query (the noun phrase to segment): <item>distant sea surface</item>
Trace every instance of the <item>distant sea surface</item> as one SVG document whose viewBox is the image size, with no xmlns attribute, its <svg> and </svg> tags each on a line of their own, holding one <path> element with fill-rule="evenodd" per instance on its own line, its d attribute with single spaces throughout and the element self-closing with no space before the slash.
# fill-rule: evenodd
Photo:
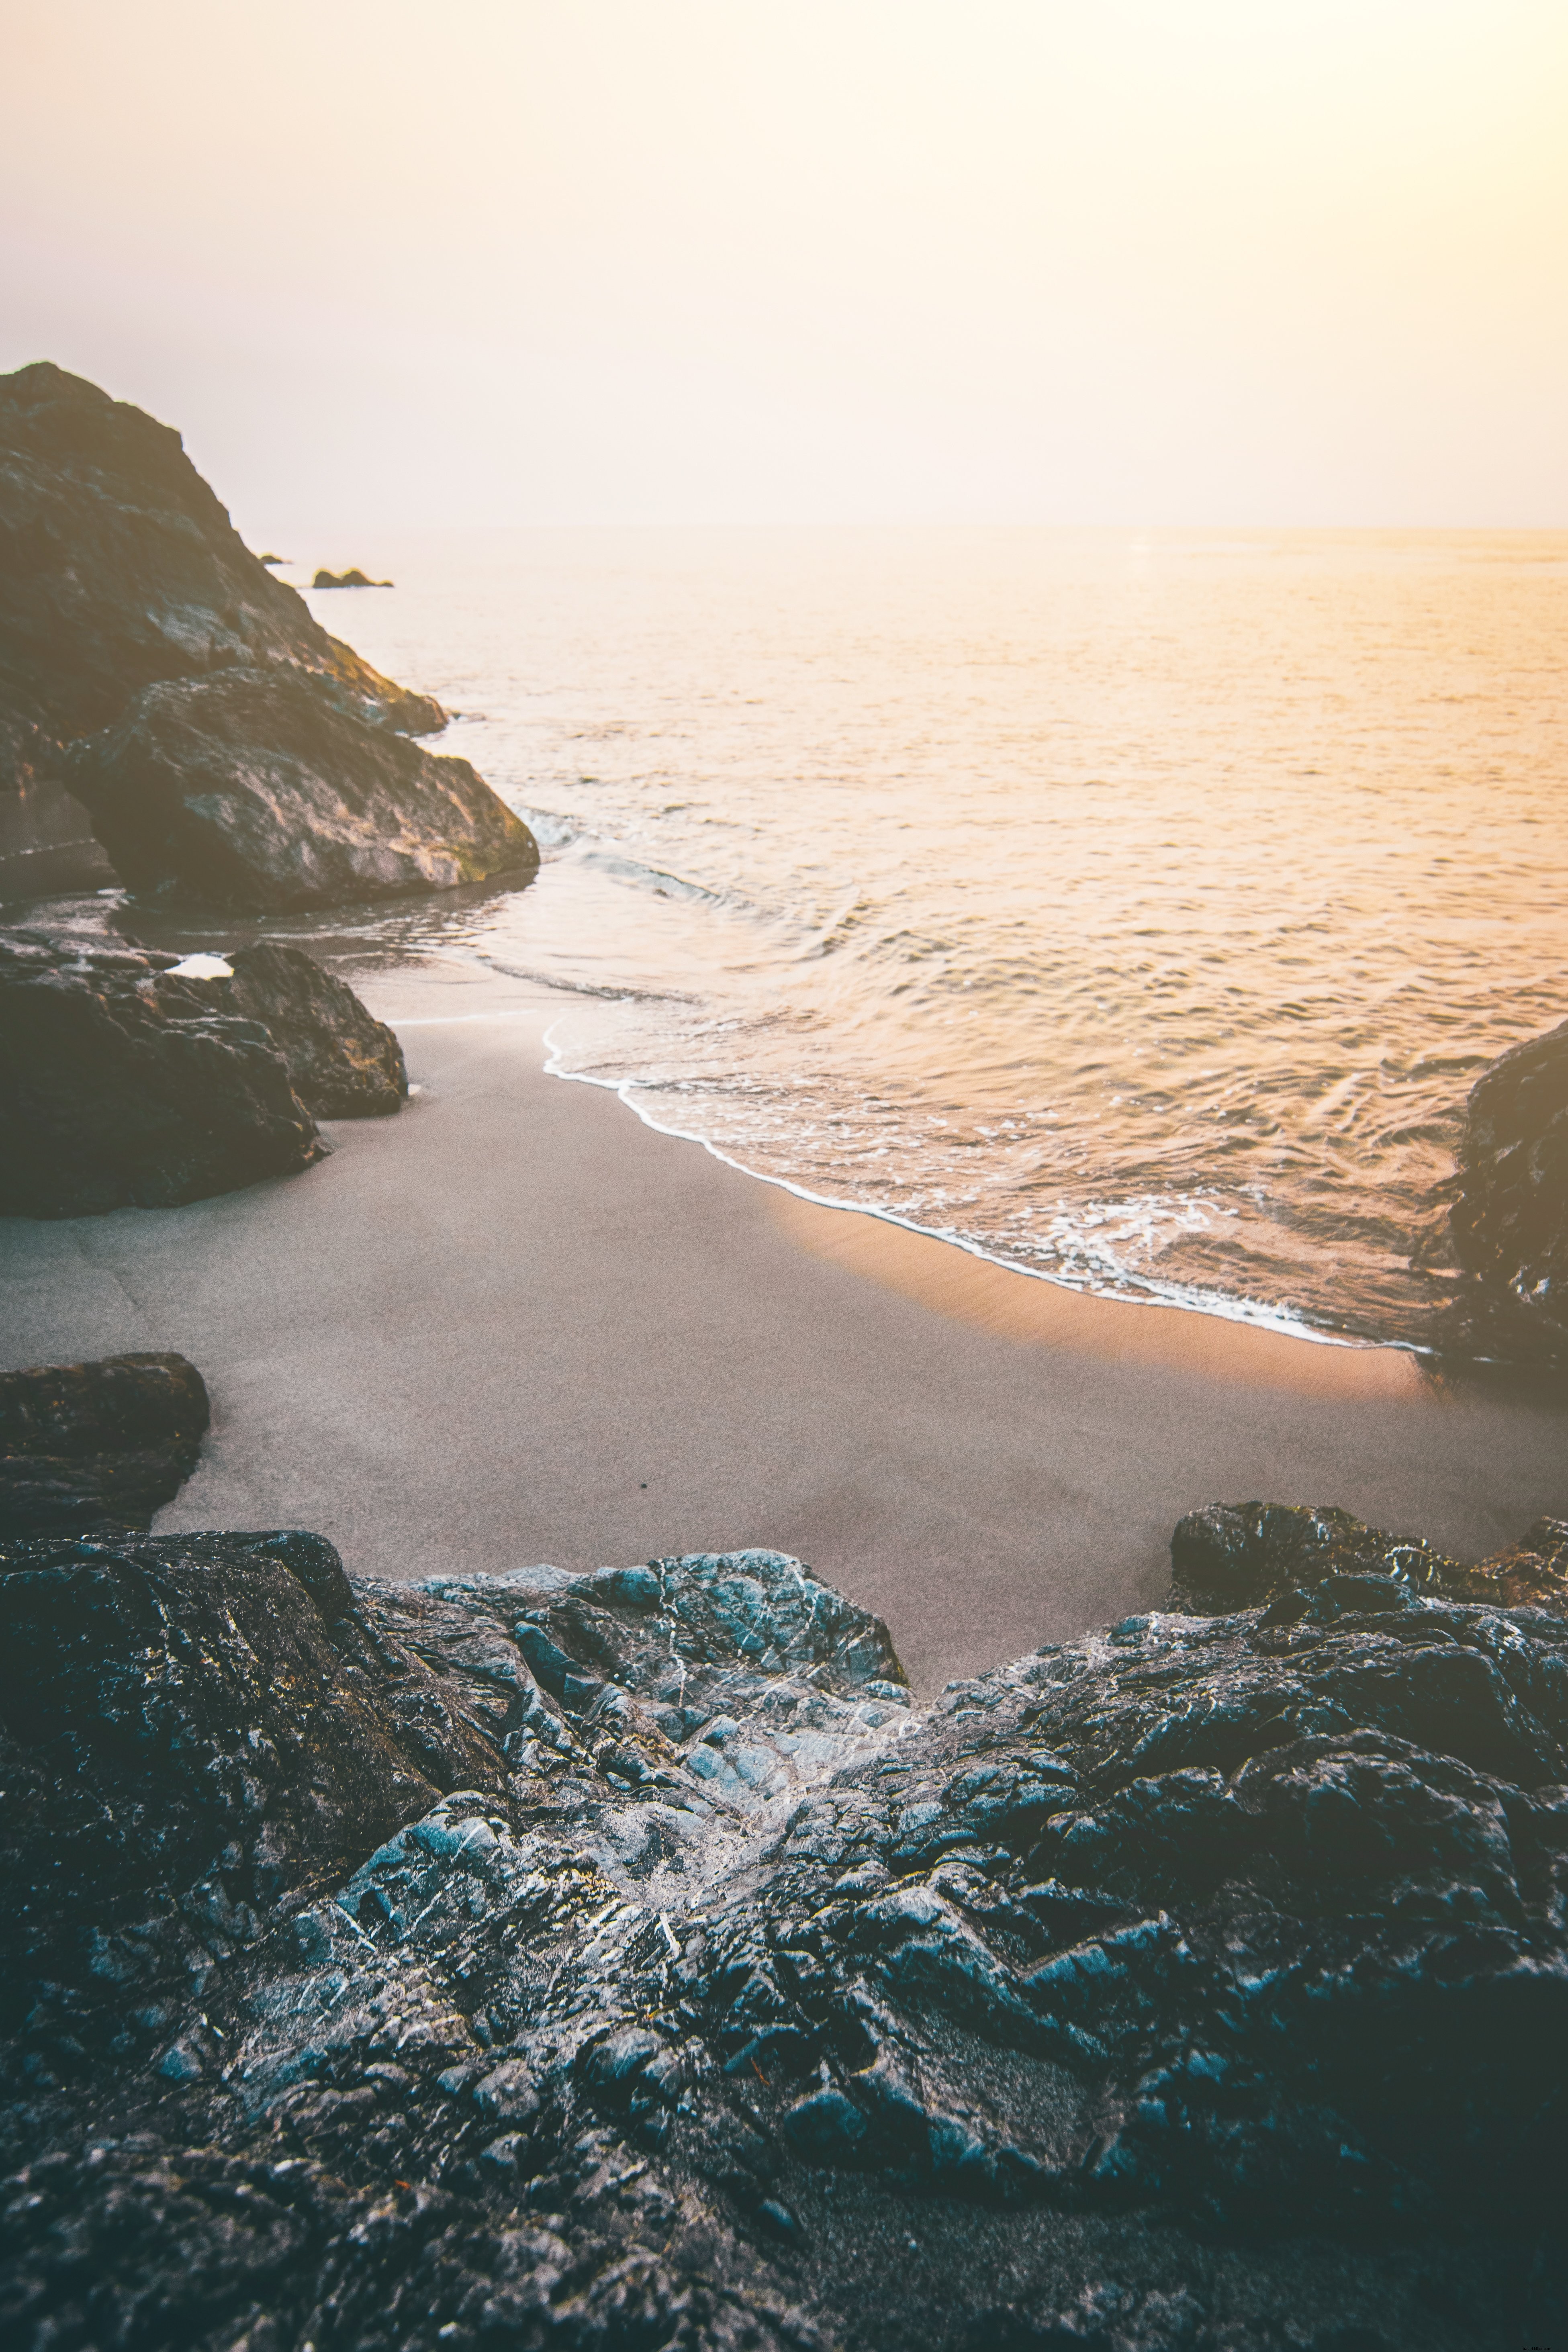
<svg viewBox="0 0 1568 2352">
<path fill-rule="evenodd" d="M 380 667 L 463 714 L 435 747 L 465 753 L 539 833 L 546 864 L 525 892 L 375 918 L 374 937 L 488 961 L 561 991 L 552 1046 L 561 1070 L 615 1085 L 644 1117 L 816 1197 L 885 1213 L 1056 1281 L 1341 1337 L 1431 1345 L 1454 1282 L 1442 1238 L 1459 1108 L 1476 1072 L 1505 1048 L 1568 1017 L 1568 534 L 778 530 L 476 532 L 350 550 L 397 589 L 313 595 L 312 608 Z"/>
</svg>

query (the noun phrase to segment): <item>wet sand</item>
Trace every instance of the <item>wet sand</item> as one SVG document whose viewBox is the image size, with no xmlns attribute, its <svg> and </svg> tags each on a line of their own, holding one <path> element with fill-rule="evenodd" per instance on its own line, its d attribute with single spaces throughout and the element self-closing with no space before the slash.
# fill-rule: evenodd
<svg viewBox="0 0 1568 2352">
<path fill-rule="evenodd" d="M 396 1119 L 333 1126 L 333 1157 L 305 1174 L 184 1209 L 57 1223 L 0 1222 L 0 1349 L 7 1367 L 142 1348 L 180 1349 L 202 1368 L 214 1397 L 215 1424 L 201 1465 L 159 1527 L 306 1525 L 331 1537 L 352 1569 L 401 1578 L 549 1561 L 574 1570 L 676 1551 L 766 1544 L 795 1552 L 889 1622 L 912 1679 L 924 1688 L 1163 1600 L 1173 1520 L 1202 1502 L 1258 1496 L 1328 1503 L 1478 1557 L 1544 1512 L 1568 1517 L 1568 1405 L 1560 1388 L 1503 1376 L 1438 1381 L 1397 1350 L 1342 1350 L 1192 1314 L 1091 1300 L 879 1221 L 812 1204 L 728 1168 L 695 1144 L 654 1133 L 605 1090 L 545 1076 L 542 1037 L 561 1000 L 457 963 L 349 976 L 375 1011 L 399 1026 L 419 1096 Z"/>
</svg>

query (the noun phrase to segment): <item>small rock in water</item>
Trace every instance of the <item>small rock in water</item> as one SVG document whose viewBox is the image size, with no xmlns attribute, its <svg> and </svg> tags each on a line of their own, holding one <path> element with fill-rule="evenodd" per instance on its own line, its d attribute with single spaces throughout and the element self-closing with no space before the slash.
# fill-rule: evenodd
<svg viewBox="0 0 1568 2352">
<path fill-rule="evenodd" d="M 311 583 L 314 589 L 362 588 L 368 587 L 392 587 L 395 583 L 388 580 L 377 582 L 371 579 L 358 567 L 352 567 L 338 575 L 326 569 L 318 569 Z"/>
</svg>

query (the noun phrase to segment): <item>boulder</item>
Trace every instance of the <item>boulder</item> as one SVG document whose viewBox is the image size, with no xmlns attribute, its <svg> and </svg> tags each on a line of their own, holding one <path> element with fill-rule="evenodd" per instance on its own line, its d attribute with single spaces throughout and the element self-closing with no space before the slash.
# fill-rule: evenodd
<svg viewBox="0 0 1568 2352">
<path fill-rule="evenodd" d="M 1484 1072 L 1470 1091 L 1458 1152 L 1458 1178 L 1449 1224 L 1460 1264 L 1546 1333 L 1568 1333 L 1568 1024 L 1510 1050 Z"/>
<path fill-rule="evenodd" d="M 128 1205 L 157 1207 L 192 1201 L 303 1168 L 323 1155 L 326 1147 L 290 1085 L 284 1061 L 259 1023 L 216 1010 L 202 983 L 166 976 L 173 960 L 110 948 L 52 944 L 39 936 L 12 932 L 0 940 L 0 1214 L 51 1217 L 92 1214 Z"/>
<path fill-rule="evenodd" d="M 302 673 L 276 667 L 246 668 L 145 688 L 117 724 L 74 747 L 65 772 L 121 877 L 136 892 L 250 910 L 278 912 L 531 873 L 539 860 L 533 836 L 463 759 L 433 756 L 410 740 L 334 707 Z"/>
<path fill-rule="evenodd" d="M 225 1006 L 265 1026 L 286 1067 L 293 1091 L 313 1118 L 329 1119 L 391 1115 L 399 1108 L 408 1091 L 404 1055 L 394 1030 L 371 1015 L 351 988 L 302 950 L 274 941 L 259 941 L 234 951 L 226 958 L 232 979 L 209 984 Z"/>
<path fill-rule="evenodd" d="M 398 1108 L 407 1087 L 396 1036 L 370 1014 L 348 988 L 301 950 L 269 942 L 243 950 L 208 976 L 185 971 L 174 956 L 11 931 L 0 937 L 0 1214 L 47 1217 L 92 1214 L 124 1206 L 167 1207 L 308 1167 L 327 1150 L 314 1118 L 384 1115 Z"/>
<path fill-rule="evenodd" d="M 195 1467 L 210 1416 L 206 1390 L 197 1369 L 179 1354 L 132 1353 L 89 1362 L 0 1373 L 0 1535 L 80 1533 L 148 1525 L 155 1510 L 172 1499 Z"/>
<path fill-rule="evenodd" d="M 1363 1557 L 1296 1590 L 1300 1606 L 1139 1616 L 911 1703 L 884 1627 L 780 1553 L 700 1554 L 572 1578 L 544 1568 L 396 1585 L 346 1575 L 330 1545 L 300 1532 L 21 1544 L 0 1549 L 1 1864 L 14 1897 L 0 1918 L 0 2132 L 17 2168 L 6 2193 L 5 2304 L 16 2344 L 339 2342 L 388 2352 L 495 2339 L 553 2348 L 677 2344 L 686 2352 L 1098 2347 L 1098 2352 L 1463 2352 L 1478 2343 L 1553 2342 L 1568 2316 L 1560 2082 L 1568 2051 L 1568 1622 L 1553 1610 L 1454 1600 L 1375 1568 L 1373 1532 L 1323 1511 L 1327 1539 L 1257 1505 L 1259 1527 L 1305 1561 Z"/>
</svg>

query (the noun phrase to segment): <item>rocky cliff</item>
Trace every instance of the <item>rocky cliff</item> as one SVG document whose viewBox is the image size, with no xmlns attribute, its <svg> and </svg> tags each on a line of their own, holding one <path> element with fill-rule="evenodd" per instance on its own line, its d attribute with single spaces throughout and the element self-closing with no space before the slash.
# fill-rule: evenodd
<svg viewBox="0 0 1568 2352">
<path fill-rule="evenodd" d="M 247 549 L 172 429 L 52 364 L 40 362 L 0 379 L 0 828 L 6 895 L 65 878 L 59 863 L 89 829 L 74 810 L 85 802 L 118 864 L 134 868 L 135 885 L 199 897 L 211 882 L 212 838 L 226 820 L 207 816 L 203 856 L 184 857 L 185 834 L 170 819 L 169 745 L 198 746 L 205 781 L 184 798 L 210 791 L 213 760 L 227 761 L 233 822 L 229 899 L 258 908 L 528 870 L 538 859 L 531 835 L 464 762 L 432 761 L 399 738 L 438 730 L 446 717 L 436 702 L 395 685 L 313 620 L 303 600 Z M 136 803 L 123 740 L 104 761 L 68 767 L 65 750 L 117 725 L 165 754 L 144 806 Z M 271 713 L 256 748 L 268 782 L 247 803 L 237 791 L 245 748 L 232 731 L 246 694 Z M 278 788 L 279 710 L 290 731 L 313 741 L 289 790 Z M 249 680 L 237 703 L 200 690 L 237 672 Z M 371 827 L 384 821 L 389 846 L 380 866 L 370 854 Z M 318 833 L 325 843 L 310 882 L 298 881 Z M 278 872 L 295 876 L 294 895 L 279 898 Z M 88 861 L 79 879 L 100 878 Z"/>
<path fill-rule="evenodd" d="M 396 2347 L 964 2347 L 964 2352 L 1386 2352 L 1550 2341 L 1568 2315 L 1557 2189 L 1568 2147 L 1568 1625 L 1555 1610 L 1459 1598 L 1343 1515 L 1239 1507 L 1186 1522 L 1186 1574 L 1269 1584 L 1269 1603 L 1140 1616 L 912 1705 L 884 1629 L 780 1554 L 703 1555 L 573 1579 L 544 1569 L 400 1587 L 350 1578 L 321 1538 L 295 1534 L 15 1544 L 0 1572 L 6 1912 L 0 1931 L 8 2189 L 2 2310 L 17 2346 Z"/>
<path fill-rule="evenodd" d="M 226 511 L 184 453 L 179 433 L 49 362 L 34 363 L 0 379 L 0 705 L 63 740 L 108 726 L 147 685 L 202 676 L 226 666 L 289 664 L 311 676 L 338 706 L 378 724 L 426 733 L 445 723 L 438 704 L 395 686 L 314 621 L 301 595 L 275 578 L 235 532 Z"/>
</svg>

